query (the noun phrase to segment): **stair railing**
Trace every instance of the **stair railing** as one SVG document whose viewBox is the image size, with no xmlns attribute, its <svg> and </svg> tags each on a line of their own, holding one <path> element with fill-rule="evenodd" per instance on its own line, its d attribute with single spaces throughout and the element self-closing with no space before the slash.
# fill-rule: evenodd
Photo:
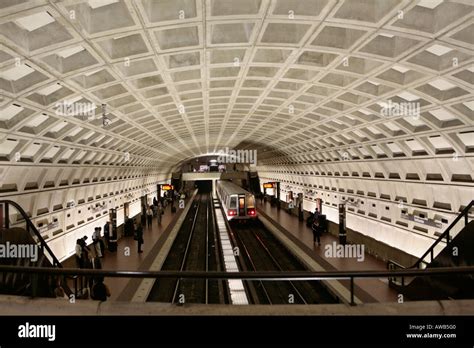
<svg viewBox="0 0 474 348">
<path fill-rule="evenodd" d="M 9 229 L 11 224 L 10 217 L 10 206 L 14 207 L 19 213 L 23 219 L 22 223 L 24 222 L 26 225 L 26 232 L 33 235 L 40 244 L 41 251 L 45 257 L 47 253 L 53 267 L 60 268 L 64 268 L 50 248 L 34 224 L 31 220 L 28 215 L 19 204 L 13 201 L 9 200 L 0 200 L 0 211 L 4 206 L 2 221 L 0 221 L 0 228 L 5 227 L 3 228 Z M 72 290 L 68 287 L 66 280 L 70 277 L 66 277 L 61 281 L 61 285 L 65 291 L 68 296 L 72 294 Z M 31 284 L 33 295 L 34 296 L 37 291 L 38 283 L 38 279 L 35 275 L 31 280 Z"/>
<path fill-rule="evenodd" d="M 433 261 L 434 257 L 434 250 L 437 245 L 445 239 L 446 239 L 446 246 L 448 246 L 452 239 L 450 233 L 454 226 L 463 218 L 465 227 L 469 222 L 469 212 L 474 204 L 474 200 L 471 201 L 453 221 L 448 227 L 418 260 L 416 261 L 414 265 L 408 268 L 420 268 L 420 265 L 424 264 L 426 266 L 427 262 L 424 260 L 429 254 L 430 258 L 429 264 Z M 395 277 L 389 277 L 389 285 L 392 286 L 392 285 L 405 286 L 407 282 L 404 276 L 401 276 L 401 278 Z M 407 269 L 404 266 L 390 259 L 387 263 L 387 268 L 392 271 Z"/>
<path fill-rule="evenodd" d="M 13 201 L 9 200 L 0 200 L 0 208 L 3 204 L 5 208 L 4 215 L 5 213 L 4 220 L 5 220 L 4 225 L 6 229 L 10 228 L 10 220 L 9 207 L 12 206 L 18 211 L 24 220 L 26 227 L 27 232 L 34 235 L 37 239 L 39 241 L 42 252 L 45 253 L 45 249 L 47 252 L 49 257 L 51 258 L 53 267 L 63 267 L 47 244 L 36 227 L 31 220 L 28 215 L 19 204 Z"/>
<path fill-rule="evenodd" d="M 472 200 L 453 221 L 448 227 L 438 238 L 431 246 L 415 263 L 411 268 L 420 268 L 420 265 L 424 265 L 428 264 L 432 262 L 434 258 L 434 250 L 437 245 L 445 239 L 446 241 L 446 246 L 448 246 L 452 239 L 450 233 L 454 226 L 463 218 L 465 227 L 469 222 L 469 212 L 471 208 L 472 208 L 474 204 L 474 200 Z M 427 263 L 424 259 L 429 255 L 431 260 Z"/>
</svg>

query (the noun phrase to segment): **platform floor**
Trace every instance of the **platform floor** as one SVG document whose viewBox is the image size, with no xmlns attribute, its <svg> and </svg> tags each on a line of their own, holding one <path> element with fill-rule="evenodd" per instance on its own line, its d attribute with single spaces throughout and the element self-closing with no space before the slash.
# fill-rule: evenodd
<svg viewBox="0 0 474 348">
<path fill-rule="evenodd" d="M 321 237 L 321 246 L 314 245 L 312 231 L 306 225 L 306 221 L 301 221 L 295 216 L 290 214 L 284 209 L 279 210 L 268 202 L 262 203 L 258 201 L 258 211 L 266 215 L 275 223 L 310 257 L 316 261 L 327 270 L 386 270 L 386 263 L 366 253 L 363 262 L 359 262 L 355 259 L 345 258 L 324 258 L 324 245 L 337 242 L 337 238 L 327 233 Z M 170 206 L 167 206 L 160 225 L 154 217 L 151 229 L 145 226 L 144 233 L 144 243 L 142 247 L 143 253 L 139 254 L 137 250 L 137 243 L 132 236 L 120 238 L 117 251 L 113 253 L 107 250 L 105 256 L 102 260 L 102 269 L 107 270 L 147 270 L 161 247 L 172 228 L 181 214 L 182 210 L 178 209 L 177 213 L 172 214 Z M 387 279 L 358 279 L 356 283 L 356 295 L 364 302 L 393 302 L 397 300 L 397 293 L 389 287 Z M 110 300 L 116 300 L 127 301 L 131 299 L 137 286 L 136 281 L 125 278 L 106 278 L 105 282 L 111 290 Z M 76 267 L 74 256 L 69 258 L 62 263 L 64 267 L 71 268 Z M 130 247 L 130 255 L 126 257 L 124 251 L 126 247 Z M 348 282 L 341 282 L 348 287 Z"/>
<path fill-rule="evenodd" d="M 172 214 L 170 205 L 168 205 L 162 217 L 161 224 L 158 224 L 156 216 L 153 220 L 151 228 L 144 226 L 144 243 L 142 246 L 143 253 L 138 253 L 138 248 L 137 243 L 132 236 L 123 237 L 118 240 L 118 245 L 117 252 L 111 252 L 107 250 L 105 256 L 101 259 L 102 263 L 102 269 L 114 271 L 117 270 L 137 270 L 148 269 L 144 265 L 145 261 L 154 257 L 159 247 L 157 244 L 162 244 L 162 236 L 173 227 L 183 209 L 178 209 L 176 213 Z M 125 289 L 127 285 L 131 280 L 128 278 L 107 278 L 103 281 L 109 288 L 111 292 L 110 300 L 115 300 L 119 299 L 121 294 Z M 70 268 L 75 268 L 76 264 L 74 256 L 73 256 L 62 262 L 63 267 Z M 130 247 L 130 252 L 129 256 L 125 256 L 125 248 Z"/>
<path fill-rule="evenodd" d="M 291 239 L 295 243 L 312 258 L 320 264 L 326 271 L 343 270 L 349 270 L 353 271 L 360 270 L 387 270 L 386 263 L 365 252 L 364 261 L 360 262 L 353 258 L 328 258 L 324 256 L 325 245 L 335 242 L 339 244 L 336 237 L 328 233 L 321 235 L 321 247 L 313 243 L 313 234 L 311 228 L 306 226 L 306 221 L 300 221 L 297 216 L 289 214 L 285 209 L 278 209 L 276 206 L 272 207 L 269 201 L 263 203 L 258 199 L 257 207 L 259 212 L 263 213 L 281 227 Z M 393 302 L 397 300 L 397 292 L 389 287 L 387 279 L 355 279 L 356 289 L 355 294 L 365 302 Z M 348 281 L 342 283 L 349 287 Z"/>
</svg>

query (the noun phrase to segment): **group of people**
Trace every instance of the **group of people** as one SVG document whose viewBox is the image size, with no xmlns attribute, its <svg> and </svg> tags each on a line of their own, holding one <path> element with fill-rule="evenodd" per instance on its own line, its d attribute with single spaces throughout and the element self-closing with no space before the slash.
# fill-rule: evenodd
<svg viewBox="0 0 474 348">
<path fill-rule="evenodd" d="M 153 216 L 157 218 L 158 224 L 161 224 L 162 216 L 164 213 L 164 209 L 163 204 L 155 198 L 153 200 L 153 204 L 148 207 L 146 211 L 146 216 L 147 226 L 149 229 L 152 225 Z"/>
<path fill-rule="evenodd" d="M 92 245 L 87 244 L 87 236 L 77 239 L 75 249 L 76 266 L 81 269 L 102 269 L 101 259 L 105 256 L 105 249 L 108 244 L 110 238 L 109 231 L 109 225 L 107 222 L 104 227 L 104 240 L 101 235 L 101 227 L 95 227 L 92 237 Z M 129 219 L 133 221 L 133 234 L 134 238 L 137 242 L 137 249 L 138 253 L 143 253 L 142 246 L 144 244 L 143 231 L 143 227 L 146 223 L 149 229 L 152 225 L 153 216 L 157 218 L 158 224 L 161 224 L 163 214 L 171 194 L 174 194 L 177 199 L 185 199 L 184 193 L 175 192 L 169 194 L 165 191 L 165 197 L 159 200 L 155 197 L 152 205 L 148 206 L 139 223 L 134 219 Z M 104 301 L 110 296 L 110 291 L 104 283 L 103 277 L 79 277 L 81 290 L 90 289 L 91 298 Z"/>
<path fill-rule="evenodd" d="M 102 264 L 101 260 L 105 255 L 105 244 L 101 236 L 101 227 L 95 227 L 94 232 L 92 235 L 92 244 L 87 246 L 87 236 L 77 239 L 75 249 L 76 266 L 81 269 L 102 269 Z M 83 291 L 82 296 L 86 296 L 86 292 L 90 289 L 91 298 L 95 300 L 105 301 L 110 295 L 110 291 L 103 281 L 104 281 L 103 277 L 79 277 L 80 286 Z M 107 223 L 104 227 L 104 235 L 107 241 L 109 235 L 108 233 L 109 229 Z"/>
</svg>

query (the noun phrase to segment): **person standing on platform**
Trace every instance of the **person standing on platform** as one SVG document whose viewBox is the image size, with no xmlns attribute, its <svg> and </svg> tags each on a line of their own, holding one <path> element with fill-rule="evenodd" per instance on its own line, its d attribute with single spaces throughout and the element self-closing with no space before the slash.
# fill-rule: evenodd
<svg viewBox="0 0 474 348">
<path fill-rule="evenodd" d="M 104 228 L 104 237 L 106 245 L 104 246 L 104 250 L 105 252 L 105 247 L 109 248 L 110 232 L 110 227 L 108 222 L 106 222 L 103 228 Z"/>
<path fill-rule="evenodd" d="M 84 269 L 93 269 L 93 265 L 94 257 L 89 253 L 88 252 L 86 257 L 85 255 L 84 262 Z M 90 276 L 85 276 L 85 289 L 82 290 L 86 290 L 86 288 L 92 289 L 94 277 Z M 85 292 L 82 294 L 86 296 L 86 292 Z"/>
<path fill-rule="evenodd" d="M 87 241 L 88 237 L 86 236 L 85 236 L 80 239 L 78 239 L 78 243 L 80 244 L 81 248 L 81 256 L 82 260 L 83 268 L 87 268 L 85 266 L 86 261 L 89 259 L 90 249 L 87 245 L 86 239 Z"/>
<path fill-rule="evenodd" d="M 315 244 L 317 240 L 319 247 L 321 244 L 320 238 L 321 236 L 322 230 L 320 224 L 319 218 L 315 218 L 312 225 L 313 237 L 313 244 Z"/>
<path fill-rule="evenodd" d="M 161 203 L 158 203 L 157 208 L 157 218 L 158 224 L 162 225 L 161 224 L 163 212 L 163 209 Z"/>
<path fill-rule="evenodd" d="M 137 227 L 135 234 L 136 232 L 135 239 L 137 240 L 138 252 L 138 253 L 142 253 L 141 247 L 144 242 L 143 237 L 143 228 L 141 224 Z"/>
<path fill-rule="evenodd" d="M 82 247 L 82 239 L 77 239 L 75 248 L 75 252 L 76 264 L 77 268 L 82 269 L 83 267 L 83 261 L 82 257 L 83 252 Z"/>
<path fill-rule="evenodd" d="M 97 257 L 102 258 L 103 256 L 103 250 L 101 249 L 100 238 L 101 240 L 100 231 L 101 227 L 95 227 L 95 230 L 92 236 L 95 253 Z"/>
<path fill-rule="evenodd" d="M 152 225 L 153 212 L 150 206 L 149 206 L 146 213 L 147 217 L 147 226 L 149 229 Z"/>
</svg>

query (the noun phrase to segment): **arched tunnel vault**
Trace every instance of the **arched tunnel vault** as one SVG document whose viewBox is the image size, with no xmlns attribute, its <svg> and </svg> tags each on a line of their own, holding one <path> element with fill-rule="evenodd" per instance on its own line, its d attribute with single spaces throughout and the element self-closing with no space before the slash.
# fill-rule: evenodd
<svg viewBox="0 0 474 348">
<path fill-rule="evenodd" d="M 181 159 L 177 162 L 169 169 L 168 174 L 170 174 L 173 172 L 180 171 L 182 165 L 187 162 L 196 158 L 205 157 L 207 156 L 212 157 L 212 156 L 216 157 L 220 156 L 225 157 L 230 157 L 229 152 L 232 151 L 241 151 L 242 154 L 247 154 L 251 151 L 253 152 L 252 157 L 255 161 L 252 165 L 258 168 L 260 159 L 261 157 L 265 158 L 265 153 L 270 152 L 273 154 L 281 154 L 278 150 L 261 143 L 250 141 L 243 141 L 233 146 L 229 146 L 229 144 L 223 144 L 217 145 L 217 144 L 210 146 L 213 150 L 207 153 L 202 153 L 198 155 L 192 155 Z M 169 157 L 169 161 L 179 158 L 175 155 Z M 198 148 L 194 148 L 193 151 L 199 150 Z"/>
<path fill-rule="evenodd" d="M 66 189 L 76 193 L 78 187 L 90 187 L 91 202 L 132 190 L 138 194 L 168 180 L 172 172 L 185 160 L 228 148 L 257 150 L 257 167 L 261 180 L 281 181 L 286 188 L 305 193 L 309 210 L 316 197 L 323 198 L 329 210 L 342 199 L 353 199 L 366 207 L 355 210 L 353 218 L 378 224 L 374 229 L 397 228 L 404 233 L 431 240 L 439 230 L 416 230 L 414 224 L 400 220 L 401 209 L 449 221 L 473 196 L 474 179 L 473 6 L 469 1 L 381 0 L 278 0 L 98 1 L 37 1 L 0 3 L 0 196 L 15 199 L 23 195 L 34 219 L 39 211 L 65 205 L 70 195 L 59 193 Z M 410 238 L 393 242 L 401 249 Z"/>
</svg>

